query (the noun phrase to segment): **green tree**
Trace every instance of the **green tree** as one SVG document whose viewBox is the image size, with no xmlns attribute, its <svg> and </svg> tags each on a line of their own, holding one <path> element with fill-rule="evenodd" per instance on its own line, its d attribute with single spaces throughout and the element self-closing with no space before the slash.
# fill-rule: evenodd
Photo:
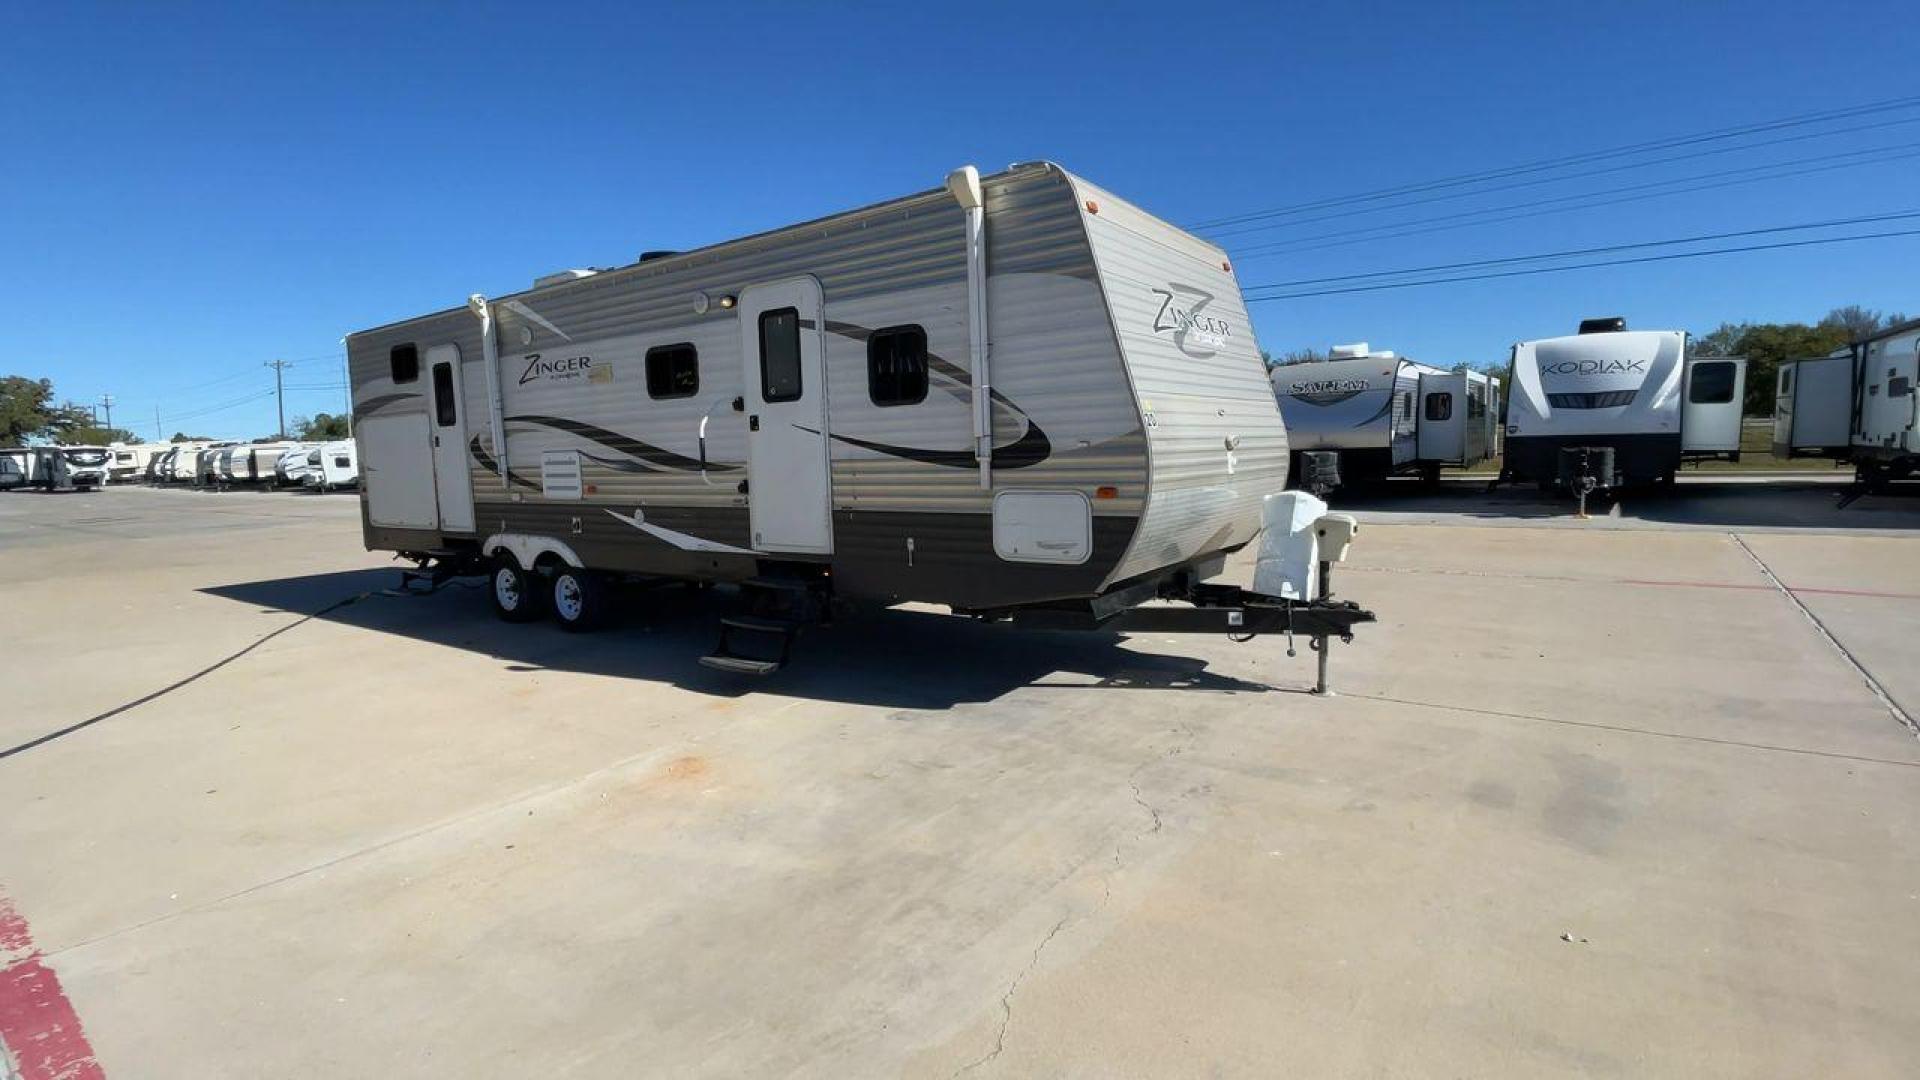
<svg viewBox="0 0 1920 1080">
<path fill-rule="evenodd" d="M 1843 324 L 1812 326 L 1801 323 L 1752 324 L 1743 329 L 1730 354 L 1747 358 L 1746 388 L 1743 411 L 1748 415 L 1763 416 L 1771 414 L 1774 402 L 1776 375 L 1780 362 L 1793 359 L 1822 356 L 1848 344 L 1852 339 L 1851 332 Z"/>
<path fill-rule="evenodd" d="M 304 441 L 330 441 L 348 438 L 350 434 L 348 420 L 344 414 L 337 416 L 326 413 L 318 413 L 310 419 L 303 417 L 296 417 L 292 427 L 295 437 Z"/>
<path fill-rule="evenodd" d="M 90 422 L 67 428 L 57 433 L 59 441 L 70 445 L 106 446 L 114 443 L 135 444 L 141 442 L 140 437 L 127 429 L 103 427 Z"/>
<path fill-rule="evenodd" d="M 92 425 L 92 413 L 85 407 L 70 403 L 52 405 L 52 385 L 50 380 L 8 376 L 0 379 L 0 446 L 19 446 L 34 438 L 64 439 L 70 431 Z"/>
<path fill-rule="evenodd" d="M 176 443 L 193 442 L 210 442 L 215 441 L 213 437 L 204 435 L 189 435 L 177 430 L 169 441 Z"/>
<path fill-rule="evenodd" d="M 1907 321 L 1906 315 L 1896 313 L 1884 315 L 1880 312 L 1857 305 L 1847 305 L 1830 311 L 1818 324 L 1821 328 L 1842 328 L 1849 334 L 1850 340 L 1856 340 Z"/>
<path fill-rule="evenodd" d="M 1263 352 L 1263 358 L 1267 363 L 1268 368 L 1301 363 L 1321 361 L 1328 358 L 1326 353 L 1309 348 L 1286 352 L 1275 358 L 1268 354 Z"/>
</svg>

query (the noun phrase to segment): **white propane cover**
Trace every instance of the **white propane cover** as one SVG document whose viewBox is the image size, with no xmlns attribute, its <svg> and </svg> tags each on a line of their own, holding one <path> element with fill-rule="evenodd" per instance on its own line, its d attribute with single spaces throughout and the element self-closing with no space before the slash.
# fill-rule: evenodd
<svg viewBox="0 0 1920 1080">
<path fill-rule="evenodd" d="M 1327 512 L 1327 505 L 1319 498 L 1302 491 L 1286 491 L 1264 497 L 1262 515 L 1264 529 L 1253 581 L 1254 591 L 1265 595 L 1297 600 L 1312 600 L 1317 593 L 1318 539 L 1313 525 Z"/>
</svg>

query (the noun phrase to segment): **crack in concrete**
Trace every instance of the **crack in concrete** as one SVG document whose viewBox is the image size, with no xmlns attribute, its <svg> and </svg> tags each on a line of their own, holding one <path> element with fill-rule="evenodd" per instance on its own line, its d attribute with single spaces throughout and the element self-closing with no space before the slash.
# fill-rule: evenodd
<svg viewBox="0 0 1920 1080">
<path fill-rule="evenodd" d="M 949 1076 L 954 1080 L 995 1060 L 1004 1052 L 1013 1017 L 1012 1004 L 1015 994 L 1024 981 L 1035 969 L 1043 952 L 1072 920 L 1072 915 L 1063 915 L 1033 950 L 1028 963 L 1014 978 L 1000 1000 L 1002 1016 L 992 1049 L 982 1056 L 963 1065 Z M 1161 832 L 1165 824 L 1160 810 L 1146 800 L 1138 782 L 1139 774 L 1157 761 L 1163 761 L 1184 753 L 1198 737 L 1190 724 L 1182 722 L 1175 729 L 1185 738 L 1185 745 L 1176 745 L 1138 765 L 1128 773 L 1127 780 L 1133 801 L 1150 815 L 1151 826 L 1134 834 L 1133 839 L 1137 841 Z M 1123 844 L 1116 841 L 1113 852 L 1112 868 L 1105 877 L 1102 899 L 1094 910 L 1103 910 L 1111 900 L 1114 879 L 1124 867 Z"/>
</svg>

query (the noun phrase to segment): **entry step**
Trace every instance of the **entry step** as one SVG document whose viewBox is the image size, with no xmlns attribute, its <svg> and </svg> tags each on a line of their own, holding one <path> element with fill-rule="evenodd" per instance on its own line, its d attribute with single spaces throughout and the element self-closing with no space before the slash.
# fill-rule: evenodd
<svg viewBox="0 0 1920 1080">
<path fill-rule="evenodd" d="M 762 676 L 771 674 L 779 670 L 782 665 L 780 661 L 755 659 L 741 656 L 716 654 L 700 657 L 698 662 L 707 668 L 738 674 Z"/>
</svg>

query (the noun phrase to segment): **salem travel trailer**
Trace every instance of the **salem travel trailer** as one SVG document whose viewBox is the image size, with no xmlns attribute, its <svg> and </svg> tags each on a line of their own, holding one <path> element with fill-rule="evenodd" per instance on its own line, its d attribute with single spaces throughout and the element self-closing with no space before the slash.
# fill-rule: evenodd
<svg viewBox="0 0 1920 1080">
<path fill-rule="evenodd" d="M 317 466 L 319 473 L 317 485 L 322 491 L 339 490 L 358 486 L 360 482 L 360 473 L 356 443 L 352 439 L 326 443 L 315 452 L 320 455 Z"/>
<path fill-rule="evenodd" d="M 1314 454 L 1317 467 L 1325 471 L 1325 454 L 1337 455 L 1337 483 L 1353 483 L 1412 473 L 1437 481 L 1441 467 L 1470 467 L 1490 458 L 1497 444 L 1499 380 L 1474 371 L 1451 372 L 1420 364 L 1389 351 L 1374 352 L 1365 342 L 1333 347 L 1329 360 L 1279 366 L 1269 374 L 1285 421 L 1292 458 L 1291 473 L 1297 484 L 1306 484 L 1305 455 Z"/>
<path fill-rule="evenodd" d="M 1193 630 L 1294 625 L 1342 635 L 1365 613 L 1300 597 L 1257 597 L 1199 581 L 1261 532 L 1264 506 L 1286 486 L 1288 439 L 1223 252 L 1051 164 L 1038 162 L 981 179 L 969 166 L 932 191 L 691 252 L 653 256 L 626 267 L 543 277 L 532 290 L 347 336 L 367 548 L 404 552 L 445 569 L 490 560 L 495 607 L 507 618 L 527 619 L 546 607 L 568 628 L 592 623 L 610 601 L 610 574 L 738 581 L 757 618 L 729 620 L 710 666 L 759 673 L 781 662 L 736 654 L 741 639 L 776 645 L 783 660 L 794 631 L 839 598 L 931 601 L 969 614 L 1111 626 L 1147 598 L 1190 599 Z"/>
<path fill-rule="evenodd" d="M 1685 460 L 1739 457 L 1745 359 L 1686 356 L 1687 335 L 1681 331 L 1628 331 L 1622 318 L 1584 322 L 1578 335 L 1518 343 L 1513 349 L 1502 480 L 1534 481 L 1544 489 L 1560 484 L 1609 488 L 1672 480 Z"/>
</svg>

